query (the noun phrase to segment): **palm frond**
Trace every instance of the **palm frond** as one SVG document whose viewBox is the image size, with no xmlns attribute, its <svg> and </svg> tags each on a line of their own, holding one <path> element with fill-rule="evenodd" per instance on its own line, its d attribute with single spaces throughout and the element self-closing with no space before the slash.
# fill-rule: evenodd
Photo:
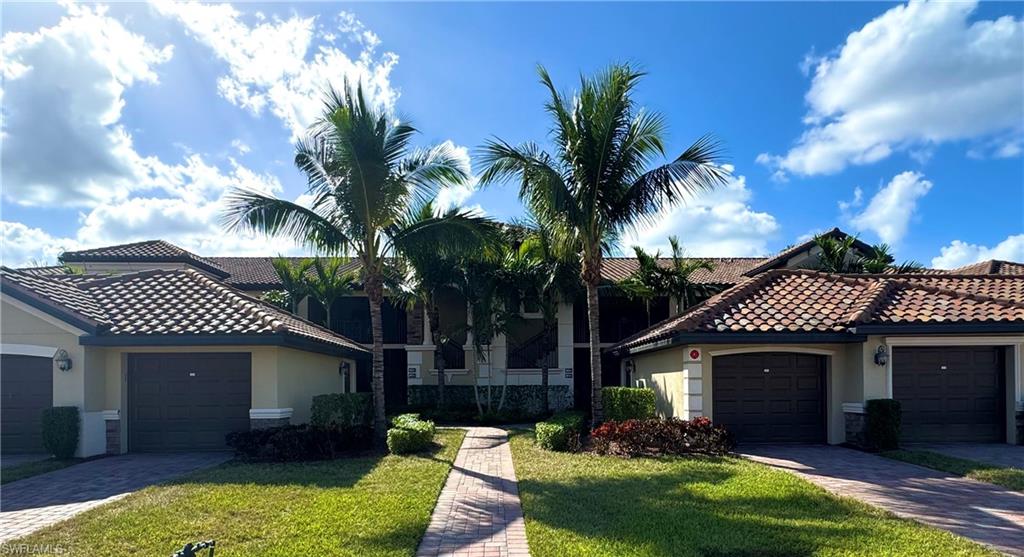
<svg viewBox="0 0 1024 557">
<path fill-rule="evenodd" d="M 260 192 L 241 188 L 234 188 L 225 195 L 225 208 L 222 214 L 222 222 L 229 231 L 248 230 L 268 236 L 285 236 L 291 238 L 304 245 L 326 252 L 343 253 L 352 245 L 352 240 L 328 219 L 311 210 L 289 201 L 278 199 Z"/>
</svg>

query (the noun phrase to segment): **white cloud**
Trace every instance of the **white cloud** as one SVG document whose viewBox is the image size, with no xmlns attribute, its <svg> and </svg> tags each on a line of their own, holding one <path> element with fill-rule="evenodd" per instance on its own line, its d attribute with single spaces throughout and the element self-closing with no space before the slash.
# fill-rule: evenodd
<svg viewBox="0 0 1024 557">
<path fill-rule="evenodd" d="M 58 256 L 64 251 L 78 249 L 78 244 L 74 239 L 53 237 L 42 229 L 30 227 L 18 222 L 0 221 L 0 261 L 9 266 L 50 265 L 56 264 Z"/>
<path fill-rule="evenodd" d="M 453 152 L 459 163 L 471 176 L 470 180 L 459 186 L 441 188 L 435 200 L 435 208 L 437 212 L 441 213 L 455 207 L 465 207 L 466 203 L 475 192 L 478 180 L 472 171 L 471 158 L 467 147 L 455 145 L 451 140 L 447 140 L 444 145 Z M 476 203 L 471 209 L 482 213 L 483 209 Z"/>
<path fill-rule="evenodd" d="M 973 2 L 912 2 L 892 8 L 848 36 L 838 53 L 817 59 L 812 83 L 806 97 L 810 112 L 803 121 L 809 126 L 787 155 L 762 154 L 757 160 L 781 172 L 808 175 L 837 173 L 850 164 L 868 164 L 885 158 L 895 151 L 912 150 L 919 155 L 938 143 L 957 140 L 996 141 L 984 151 L 992 156 L 1019 156 L 1024 120 L 1024 20 L 1007 16 L 994 20 L 968 21 L 977 4 Z"/>
<path fill-rule="evenodd" d="M 991 247 L 967 243 L 956 239 L 947 246 L 941 248 L 940 255 L 931 260 L 931 267 L 936 268 L 951 269 L 978 262 L 992 259 L 1024 262 L 1024 234 L 1010 235 L 998 244 Z"/>
<path fill-rule="evenodd" d="M 871 198 L 864 210 L 851 216 L 846 215 L 851 225 L 859 232 L 868 231 L 874 232 L 884 242 L 897 245 L 907 233 L 910 221 L 916 210 L 918 201 L 934 186 L 919 173 L 907 171 L 897 175 Z M 863 198 L 863 191 L 858 187 L 855 191 L 855 199 L 850 203 L 840 202 L 840 208 L 844 213 L 854 207 L 860 206 Z"/>
<path fill-rule="evenodd" d="M 726 185 L 710 193 L 687 199 L 685 204 L 670 210 L 657 218 L 657 223 L 627 236 L 623 242 L 624 247 L 639 245 L 646 249 L 667 252 L 669 248 L 667 236 L 677 235 L 691 256 L 759 256 L 768 253 L 767 244 L 779 231 L 779 225 L 771 214 L 754 210 L 750 205 L 753 193 L 747 186 L 745 176 L 735 176 Z"/>
<path fill-rule="evenodd" d="M 8 32 L 2 37 L 3 101 L 3 134 L 2 157 L 4 196 L 12 202 L 24 205 L 88 206 L 111 198 L 124 199 L 130 191 L 153 186 L 149 177 L 152 160 L 140 156 L 133 148 L 131 136 L 120 121 L 125 89 L 138 82 L 157 83 L 156 67 L 170 59 L 172 46 L 156 47 L 147 42 L 144 37 L 130 32 L 119 22 L 106 16 L 106 8 L 66 4 L 67 14 L 55 25 L 32 33 Z"/>
<path fill-rule="evenodd" d="M 231 141 L 231 146 L 241 155 L 248 154 L 251 150 L 250 146 L 246 143 L 239 139 L 235 139 Z"/>
<path fill-rule="evenodd" d="M 340 89 L 342 78 L 363 82 L 371 99 L 387 109 L 392 110 L 399 94 L 391 87 L 390 74 L 399 58 L 392 52 L 376 53 L 380 40 L 350 13 L 342 12 L 337 19 L 335 28 L 360 50 L 353 57 L 334 45 L 338 35 L 317 25 L 315 17 L 305 18 L 294 15 L 287 19 L 258 17 L 254 25 L 246 24 L 244 15 L 229 4 L 205 4 L 167 0 L 153 3 L 158 13 L 178 19 L 191 35 L 207 46 L 228 65 L 228 73 L 218 80 L 218 92 L 229 102 L 258 114 L 267 109 L 282 121 L 294 138 L 301 136 L 321 111 L 324 90 L 330 86 Z"/>
</svg>

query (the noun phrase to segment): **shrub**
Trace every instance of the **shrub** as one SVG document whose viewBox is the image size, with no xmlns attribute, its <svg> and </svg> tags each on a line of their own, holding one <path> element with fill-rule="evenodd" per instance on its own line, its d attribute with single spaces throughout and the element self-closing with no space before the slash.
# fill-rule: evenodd
<svg viewBox="0 0 1024 557">
<path fill-rule="evenodd" d="M 722 427 L 713 425 L 710 419 L 705 417 L 698 417 L 687 421 L 674 418 L 664 419 L 630 420 L 619 422 L 609 421 L 602 424 L 591 432 L 591 440 L 594 450 L 600 454 L 616 454 L 626 456 L 682 455 L 689 454 L 723 455 L 729 452 L 734 446 L 732 436 Z"/>
<path fill-rule="evenodd" d="M 865 402 L 865 439 L 868 449 L 880 451 L 897 449 L 898 445 L 901 426 L 901 406 L 899 401 L 891 399 L 872 399 Z"/>
<path fill-rule="evenodd" d="M 78 407 L 70 406 L 44 408 L 42 418 L 42 432 L 43 444 L 47 451 L 59 459 L 68 459 L 73 457 L 78 445 L 80 420 Z"/>
<path fill-rule="evenodd" d="M 620 387 L 606 387 L 602 389 L 605 418 L 611 421 L 623 421 L 633 419 L 643 420 L 655 417 L 655 394 L 652 389 L 644 388 Z"/>
<path fill-rule="evenodd" d="M 539 385 L 507 385 L 501 421 L 516 422 L 535 420 L 546 415 L 543 406 L 543 388 Z M 476 415 L 477 408 L 472 386 L 464 385 L 445 385 L 445 412 L 461 415 L 461 410 L 470 418 Z M 437 385 L 408 385 L 407 390 L 408 407 L 417 409 L 426 415 L 441 416 L 437 412 Z M 564 410 L 572 406 L 572 393 L 570 385 L 549 385 L 549 396 L 551 409 L 557 411 Z M 492 408 L 496 410 L 500 401 L 502 388 L 498 386 L 491 389 Z M 487 395 L 487 387 L 477 386 L 478 395 L 482 405 L 486 407 Z M 559 370 L 550 370 L 553 376 Z"/>
<path fill-rule="evenodd" d="M 421 420 L 418 414 L 402 414 L 392 420 L 394 427 L 387 432 L 387 444 L 389 451 L 395 454 L 405 454 L 423 451 L 431 445 L 436 431 L 435 425 L 432 421 Z"/>
<path fill-rule="evenodd" d="M 357 427 L 370 427 L 372 423 L 372 397 L 370 393 L 344 393 L 342 394 L 327 394 L 314 396 L 311 409 L 311 424 L 321 427 L 332 427 L 342 429 Z"/>
<path fill-rule="evenodd" d="M 546 421 L 537 423 L 535 427 L 535 434 L 537 443 L 542 449 L 559 451 L 576 450 L 579 446 L 579 438 L 583 430 L 585 419 L 584 413 L 578 412 L 562 412 L 556 414 Z"/>
<path fill-rule="evenodd" d="M 228 433 L 226 437 L 226 444 L 233 448 L 237 456 L 245 460 L 254 461 L 291 462 L 334 459 L 344 453 L 367 448 L 371 438 L 369 428 L 355 427 L 344 429 L 303 424 Z"/>
</svg>

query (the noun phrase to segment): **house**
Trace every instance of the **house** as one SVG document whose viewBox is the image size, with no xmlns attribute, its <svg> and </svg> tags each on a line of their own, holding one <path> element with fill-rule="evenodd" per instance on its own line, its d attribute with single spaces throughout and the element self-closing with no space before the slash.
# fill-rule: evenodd
<svg viewBox="0 0 1024 557">
<path fill-rule="evenodd" d="M 307 421 L 311 397 L 324 392 L 370 391 L 370 327 L 368 299 L 358 292 L 334 301 L 327 324 L 324 309 L 315 300 L 301 300 L 295 316 L 260 301 L 261 294 L 282 287 L 269 257 L 204 257 L 159 240 L 64 253 L 62 266 L 2 271 L 2 322 L 4 451 L 24 451 L 38 446 L 39 408 L 51 405 L 75 405 L 83 409 L 83 453 L 219 448 L 225 430 Z M 605 385 L 644 383 L 658 390 L 660 411 L 676 416 L 712 415 L 713 396 L 723 390 L 712 385 L 712 360 L 721 349 L 805 355 L 831 370 L 819 380 L 822 389 L 833 389 L 836 376 L 845 382 L 825 406 L 823 394 L 809 403 L 820 405 L 822 439 L 841 443 L 846 437 L 844 402 L 855 423 L 859 402 L 882 395 L 865 363 L 863 377 L 834 375 L 840 364 L 874 358 L 872 342 L 884 337 L 889 356 L 897 346 L 883 333 L 852 332 L 803 330 L 802 336 L 758 337 L 754 344 L 724 331 L 701 330 L 702 337 L 675 337 L 678 331 L 663 329 L 670 323 L 688 323 L 699 307 L 674 317 L 674 304 L 665 296 L 647 303 L 623 296 L 610 288 L 601 291 L 600 345 L 604 351 L 601 379 Z M 589 408 L 591 380 L 586 306 L 581 298 L 560 304 L 554 351 L 542 354 L 540 316 L 525 308 L 513 332 L 496 337 L 485 355 L 477 354 L 468 335 L 462 335 L 445 352 L 447 384 L 460 388 L 489 384 L 513 389 L 541 384 L 539 362 L 546 361 L 551 368 L 550 383 L 556 405 Z M 386 403 L 392 410 L 435 390 L 434 347 L 422 307 L 410 308 L 388 300 L 383 310 Z M 691 279 L 723 292 L 700 307 L 737 300 L 735 294 L 774 276 L 810 276 L 818 257 L 814 241 L 806 241 L 767 258 L 709 258 L 714 270 L 696 272 Z M 997 261 L 952 271 L 924 270 L 919 277 L 959 276 L 956 288 L 981 288 L 978 296 L 993 295 L 994 305 L 1022 302 L 1020 290 L 1000 290 L 994 295 L 979 284 L 1024 284 L 1024 264 Z M 439 293 L 442 328 L 456 331 L 470 319 L 466 302 L 454 289 Z M 603 278 L 610 284 L 627 278 L 638 266 L 635 258 L 606 258 Z M 781 312 L 794 301 L 782 295 L 765 301 Z M 997 349 L 999 359 L 1016 367 L 1016 350 Z M 989 328 L 971 338 L 1017 338 Z M 66 351 L 72 368 L 62 372 L 53 356 Z M 843 281 L 823 285 L 824 292 L 851 290 Z M 909 280 L 903 274 L 843 280 Z M 1002 387 L 1014 392 L 1022 381 L 1015 379 Z M 855 242 L 853 258 L 870 247 Z M 20 403 L 9 402 L 8 394 L 17 392 Z M 838 228 L 826 234 L 846 237 Z M 803 345 L 812 352 L 793 351 Z M 696 349 L 699 358 L 686 359 Z"/>
<path fill-rule="evenodd" d="M 692 308 L 617 343 L 609 351 L 623 359 L 630 383 L 655 389 L 659 414 L 684 418 L 707 416 L 734 432 L 739 442 L 796 442 L 861 443 L 864 439 L 864 404 L 870 399 L 896 399 L 902 404 L 902 442 L 958 441 L 1012 443 L 1024 442 L 1024 380 L 1021 358 L 1024 347 L 1024 281 L 1020 264 L 1000 262 L 947 273 L 836 275 L 807 270 L 775 269 L 761 272 Z M 1007 274 L 985 274 L 996 267 Z"/>
<path fill-rule="evenodd" d="M 0 269 L 0 311 L 2 315 L 2 446 L 4 453 L 42 452 L 40 416 L 43 408 L 51 406 L 77 406 L 81 411 L 81 433 L 78 457 L 107 453 L 221 449 L 229 431 L 308 421 L 313 395 L 355 389 L 355 363 L 368 356 L 366 349 L 343 336 L 253 298 L 218 281 L 214 268 L 197 270 L 202 261 L 175 268 L 178 262 L 166 261 L 154 268 L 101 275 L 92 273 L 63 275 Z"/>
</svg>

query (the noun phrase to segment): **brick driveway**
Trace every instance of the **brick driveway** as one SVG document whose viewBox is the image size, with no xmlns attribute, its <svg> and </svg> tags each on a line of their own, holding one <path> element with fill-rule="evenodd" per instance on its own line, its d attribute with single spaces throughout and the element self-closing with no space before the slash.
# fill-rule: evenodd
<svg viewBox="0 0 1024 557">
<path fill-rule="evenodd" d="M 1024 494 L 1008 490 L 1000 487 L 849 449 L 827 446 L 743 446 L 741 452 L 753 460 L 790 471 L 838 495 L 854 498 L 907 518 L 966 537 L 1012 555 L 1024 555 Z"/>
<path fill-rule="evenodd" d="M 418 557 L 450 556 L 455 557 L 529 557 L 524 522 L 507 434 L 504 430 L 487 427 L 471 427 L 468 431 L 434 510 L 427 530 L 417 552 Z"/>
<path fill-rule="evenodd" d="M 0 489 L 0 543 L 24 536 L 34 531 L 69 518 L 81 512 L 118 499 L 147 486 L 171 480 L 194 471 L 222 463 L 230 458 L 230 453 L 203 453 L 199 454 L 151 454 L 125 455 L 98 459 L 4 485 Z"/>
</svg>

